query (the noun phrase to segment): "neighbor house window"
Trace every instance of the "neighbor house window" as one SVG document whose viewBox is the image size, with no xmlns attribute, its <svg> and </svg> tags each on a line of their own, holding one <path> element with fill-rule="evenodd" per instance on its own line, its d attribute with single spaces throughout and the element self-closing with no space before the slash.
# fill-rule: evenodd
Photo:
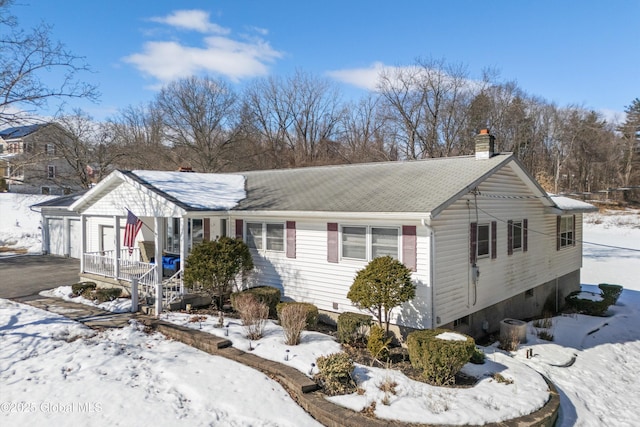
<svg viewBox="0 0 640 427">
<path fill-rule="evenodd" d="M 575 216 L 559 216 L 557 222 L 557 249 L 559 249 L 575 245 Z"/>
<path fill-rule="evenodd" d="M 364 260 L 371 260 L 378 257 L 389 256 L 399 259 L 399 233 L 398 228 L 368 227 L 361 226 L 342 226 L 342 258 Z"/>
<path fill-rule="evenodd" d="M 52 165 L 49 165 L 47 168 L 48 174 L 48 178 L 51 179 L 55 178 L 56 176 L 56 167 Z"/>
<path fill-rule="evenodd" d="M 49 195 L 51 194 L 50 187 L 41 187 L 41 194 L 45 195 Z"/>
<path fill-rule="evenodd" d="M 285 250 L 284 235 L 284 223 L 259 223 L 247 222 L 246 229 L 246 241 L 248 246 L 253 249 L 260 250 L 265 249 L 269 251 L 283 252 Z"/>
<path fill-rule="evenodd" d="M 57 154 L 56 153 L 56 146 L 53 144 L 45 144 L 45 150 L 46 154 L 53 155 Z"/>
</svg>

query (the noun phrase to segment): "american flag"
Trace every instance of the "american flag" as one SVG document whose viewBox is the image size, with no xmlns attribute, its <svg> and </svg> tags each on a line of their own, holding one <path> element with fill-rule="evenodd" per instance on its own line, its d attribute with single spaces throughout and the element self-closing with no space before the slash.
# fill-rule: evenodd
<svg viewBox="0 0 640 427">
<path fill-rule="evenodd" d="M 135 238 L 143 224 L 141 220 L 137 217 L 130 211 L 128 211 L 127 219 L 124 236 L 124 246 L 129 247 L 128 251 L 131 256 L 133 251 Z"/>
</svg>

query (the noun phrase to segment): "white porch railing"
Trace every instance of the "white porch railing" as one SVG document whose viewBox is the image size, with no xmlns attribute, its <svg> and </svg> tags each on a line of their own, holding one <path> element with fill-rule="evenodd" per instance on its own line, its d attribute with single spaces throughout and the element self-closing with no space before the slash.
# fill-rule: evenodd
<svg viewBox="0 0 640 427">
<path fill-rule="evenodd" d="M 138 294 L 142 301 L 148 298 L 156 299 L 156 284 L 159 283 L 156 265 L 139 261 L 140 260 L 130 259 L 128 252 L 126 249 L 121 252 L 122 257 L 118 259 L 119 273 L 117 279 L 124 280 L 130 282 L 134 279 L 138 279 Z M 89 253 L 83 254 L 84 260 L 84 272 L 112 278 L 116 278 L 115 271 L 114 256 L 115 250 L 101 252 Z M 179 269 L 174 275 L 169 278 L 162 280 L 162 297 L 163 307 L 168 307 L 170 303 L 175 301 L 181 297 L 185 292 L 184 286 L 182 278 L 183 270 Z"/>
</svg>

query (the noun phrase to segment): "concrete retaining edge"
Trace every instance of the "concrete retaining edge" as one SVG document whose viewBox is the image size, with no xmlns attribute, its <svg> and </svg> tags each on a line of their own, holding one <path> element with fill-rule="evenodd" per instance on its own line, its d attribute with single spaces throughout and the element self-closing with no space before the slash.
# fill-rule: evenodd
<svg viewBox="0 0 640 427">
<path fill-rule="evenodd" d="M 233 347 L 230 341 L 205 332 L 154 319 L 144 323 L 168 337 L 184 343 L 213 355 L 224 357 L 263 372 L 280 383 L 300 406 L 315 419 L 327 427 L 370 427 L 397 426 L 444 427 L 443 425 L 416 423 L 407 423 L 370 417 L 335 404 L 326 399 L 324 394 L 319 391 L 319 387 L 315 382 L 299 371 L 291 367 L 277 362 L 264 359 L 252 354 Z M 557 419 L 560 405 L 560 398 L 556 388 L 550 380 L 543 376 L 548 385 L 550 396 L 546 404 L 539 410 L 531 414 L 502 422 L 485 424 L 491 427 L 553 427 Z"/>
</svg>

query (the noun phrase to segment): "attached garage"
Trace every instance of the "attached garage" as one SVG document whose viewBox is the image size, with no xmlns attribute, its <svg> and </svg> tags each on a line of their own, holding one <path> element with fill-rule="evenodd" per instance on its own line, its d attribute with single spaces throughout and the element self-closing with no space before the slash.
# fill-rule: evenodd
<svg viewBox="0 0 640 427">
<path fill-rule="evenodd" d="M 80 216 L 76 213 L 68 209 L 71 204 L 81 196 L 84 192 L 57 198 L 38 204 L 32 206 L 31 208 L 35 210 L 40 210 L 42 217 L 42 252 L 46 254 L 76 258 L 81 258 L 81 229 L 82 231 Z"/>
<path fill-rule="evenodd" d="M 47 247 L 46 253 L 63 256 L 67 255 L 65 250 L 64 227 L 64 220 L 61 218 L 47 218 L 45 225 L 47 231 L 46 235 L 43 235 L 43 246 Z"/>
</svg>

